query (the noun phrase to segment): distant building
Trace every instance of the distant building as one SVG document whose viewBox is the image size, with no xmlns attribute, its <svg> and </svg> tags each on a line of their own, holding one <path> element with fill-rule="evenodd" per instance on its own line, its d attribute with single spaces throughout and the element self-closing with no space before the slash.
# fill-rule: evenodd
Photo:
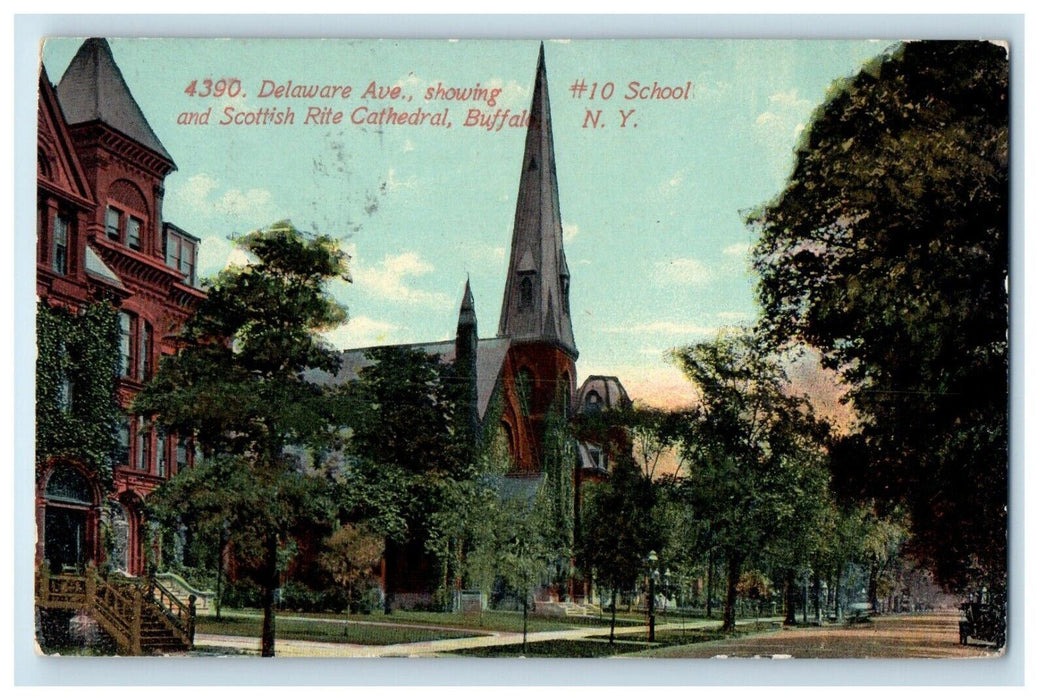
<svg viewBox="0 0 1046 700">
<path fill-rule="evenodd" d="M 64 309 L 76 318 L 93 304 L 107 302 L 115 306 L 119 327 L 114 372 L 89 378 L 121 407 L 123 415 L 114 426 L 117 448 L 112 460 L 111 488 L 74 444 L 51 454 L 37 451 L 36 459 L 37 565 L 46 561 L 52 571 L 81 569 L 90 562 L 134 575 L 144 573 L 151 540 L 144 521 L 143 499 L 166 479 L 192 463 L 192 446 L 175 435 L 166 435 L 143 418 L 127 415 L 127 407 L 155 371 L 161 356 L 175 352 L 174 338 L 203 294 L 197 286 L 197 258 L 199 239 L 162 219 L 165 177 L 177 167 L 131 94 L 105 39 L 84 41 L 56 87 L 42 67 L 39 79 L 38 153 L 37 296 L 44 308 Z M 69 337 L 54 347 L 40 347 L 40 363 L 62 368 L 55 396 L 38 396 L 37 416 L 54 408 L 70 427 L 82 422 L 84 413 L 92 408 L 72 377 L 84 359 L 69 351 L 77 339 Z M 70 333 L 88 332 L 73 323 Z"/>
</svg>

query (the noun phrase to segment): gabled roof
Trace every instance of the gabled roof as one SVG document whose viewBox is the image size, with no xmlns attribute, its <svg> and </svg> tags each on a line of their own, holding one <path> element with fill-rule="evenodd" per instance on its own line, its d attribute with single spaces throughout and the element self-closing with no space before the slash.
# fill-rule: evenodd
<svg viewBox="0 0 1046 700">
<path fill-rule="evenodd" d="M 478 413 L 481 419 L 485 416 L 498 383 L 510 343 L 506 338 L 479 339 L 477 346 L 477 389 Z M 341 366 L 336 376 L 316 369 L 306 371 L 306 378 L 310 381 L 327 386 L 338 385 L 359 379 L 361 370 L 376 363 L 366 357 L 367 352 L 376 348 L 346 349 L 341 355 Z M 456 356 L 455 340 L 437 342 L 383 347 L 397 347 L 410 350 L 421 350 L 431 355 L 438 355 L 442 363 L 451 364 Z"/>
<path fill-rule="evenodd" d="M 126 83 L 106 40 L 99 38 L 90 38 L 83 43 L 63 75 L 57 87 L 57 93 L 67 121 L 71 125 L 99 121 L 155 152 L 173 164 L 173 160 L 149 124 Z"/>
<path fill-rule="evenodd" d="M 67 128 L 66 121 L 53 86 L 45 69 L 41 66 L 39 79 L 38 144 L 45 153 L 48 159 L 44 180 L 51 185 L 80 200 L 83 205 L 90 205 L 93 199 L 91 191 Z"/>
</svg>

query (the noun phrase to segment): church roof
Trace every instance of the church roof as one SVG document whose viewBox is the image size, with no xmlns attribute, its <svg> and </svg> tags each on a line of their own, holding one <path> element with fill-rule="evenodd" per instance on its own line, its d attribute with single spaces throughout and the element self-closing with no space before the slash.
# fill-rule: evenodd
<svg viewBox="0 0 1046 700">
<path fill-rule="evenodd" d="M 508 339 L 502 338 L 479 339 L 477 346 L 477 381 L 478 415 L 483 418 L 494 394 L 510 343 Z M 341 355 L 341 366 L 337 374 L 333 375 L 316 369 L 308 370 L 305 377 L 309 380 L 324 385 L 338 385 L 359 379 L 360 373 L 364 368 L 372 365 L 376 362 L 366 357 L 367 352 L 375 348 L 346 349 Z M 398 347 L 410 350 L 422 350 L 431 355 L 438 355 L 442 363 L 451 364 L 456 356 L 455 340 L 381 347 Z"/>
<path fill-rule="evenodd" d="M 152 129 L 130 91 L 105 39 L 91 37 L 83 43 L 59 82 L 57 93 L 67 121 L 71 126 L 98 120 L 165 158 L 173 164 L 173 160 Z"/>
<path fill-rule="evenodd" d="M 512 241 L 498 334 L 509 338 L 514 342 L 546 342 L 559 346 L 576 359 L 577 354 L 569 309 L 569 275 L 564 250 L 547 78 L 542 44 L 539 55 L 519 185 Z"/>
</svg>

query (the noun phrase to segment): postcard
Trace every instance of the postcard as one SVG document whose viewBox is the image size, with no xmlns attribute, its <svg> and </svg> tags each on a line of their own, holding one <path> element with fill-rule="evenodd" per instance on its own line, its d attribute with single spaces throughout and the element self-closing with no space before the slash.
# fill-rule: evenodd
<svg viewBox="0 0 1046 700">
<path fill-rule="evenodd" d="M 1001 658 L 1007 653 L 1009 416 L 1010 48 L 1004 41 L 782 40 L 409 40 L 77 37 L 44 40 L 38 82 L 36 266 L 35 645 L 41 655 L 340 657 Z"/>
</svg>

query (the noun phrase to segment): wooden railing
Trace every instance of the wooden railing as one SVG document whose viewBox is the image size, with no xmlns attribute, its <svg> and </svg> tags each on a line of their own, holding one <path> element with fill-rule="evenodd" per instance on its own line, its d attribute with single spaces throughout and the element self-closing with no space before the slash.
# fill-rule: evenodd
<svg viewBox="0 0 1046 700">
<path fill-rule="evenodd" d="M 107 579 L 100 576 L 94 567 L 89 566 L 84 575 L 62 574 L 52 576 L 44 566 L 37 573 L 36 589 L 37 605 L 43 608 L 74 610 L 87 610 L 114 639 L 119 647 L 134 655 L 143 654 L 142 632 L 146 606 L 150 606 L 156 613 L 152 617 L 157 619 L 187 646 L 192 647 L 195 631 L 195 596 L 190 596 L 188 605 L 184 604 L 165 587 L 153 579 L 147 581 L 114 575 Z"/>
<path fill-rule="evenodd" d="M 188 605 L 184 604 L 167 588 L 153 576 L 149 580 L 148 598 L 157 603 L 176 632 L 189 647 L 193 644 L 196 611 L 195 606 L 196 595 L 190 595 Z"/>
<path fill-rule="evenodd" d="M 187 602 L 190 596 L 195 596 L 197 610 L 207 610 L 215 596 L 214 591 L 197 589 L 191 585 L 182 577 L 172 572 L 159 572 L 154 576 L 158 582 L 163 584 L 183 602 Z"/>
</svg>

